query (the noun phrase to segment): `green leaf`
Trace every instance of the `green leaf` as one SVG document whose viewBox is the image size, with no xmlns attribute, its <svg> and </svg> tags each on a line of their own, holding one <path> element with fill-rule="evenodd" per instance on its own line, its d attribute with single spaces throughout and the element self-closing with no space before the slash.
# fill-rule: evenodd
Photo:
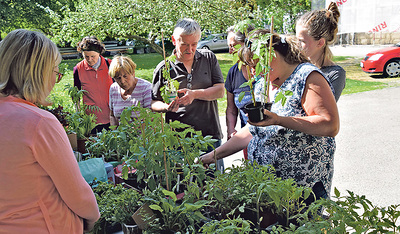
<svg viewBox="0 0 400 234">
<path fill-rule="evenodd" d="M 148 206 L 153 210 L 156 210 L 162 212 L 164 212 L 164 210 L 158 205 L 153 204 Z"/>
<path fill-rule="evenodd" d="M 339 198 L 340 196 L 340 192 L 339 191 L 335 186 L 334 191 L 335 196 Z"/>
<path fill-rule="evenodd" d="M 242 101 L 245 95 L 245 91 L 243 91 L 239 94 L 238 101 L 241 102 Z"/>
<path fill-rule="evenodd" d="M 166 190 L 162 190 L 163 194 L 167 196 L 169 196 L 173 199 L 174 203 L 177 199 L 176 194 L 173 192 Z"/>
<path fill-rule="evenodd" d="M 293 92 L 289 90 L 286 90 L 285 92 L 285 96 L 292 96 L 293 94 Z"/>
</svg>

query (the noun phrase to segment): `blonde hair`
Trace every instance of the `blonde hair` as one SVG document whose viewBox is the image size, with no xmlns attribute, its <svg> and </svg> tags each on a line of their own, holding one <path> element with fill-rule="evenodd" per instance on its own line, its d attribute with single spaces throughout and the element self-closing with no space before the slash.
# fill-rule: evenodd
<svg viewBox="0 0 400 234">
<path fill-rule="evenodd" d="M 308 34 L 316 40 L 320 40 L 321 38 L 325 38 L 325 43 L 324 47 L 323 56 L 319 64 L 315 64 L 320 67 L 321 67 L 326 60 L 332 60 L 333 55 L 328 45 L 332 44 L 335 42 L 338 29 L 338 24 L 340 13 L 337 5 L 335 2 L 331 2 L 327 9 L 310 11 L 301 16 L 298 20 L 297 23 L 307 28 Z"/>
<path fill-rule="evenodd" d="M 120 72 L 124 72 L 130 75 L 133 75 L 135 71 L 136 67 L 136 65 L 129 57 L 123 56 L 115 56 L 112 60 L 112 61 L 109 68 L 109 74 L 112 78 L 117 77 L 122 73 Z"/>
<path fill-rule="evenodd" d="M 54 67 L 60 63 L 61 57 L 57 47 L 53 42 L 40 32 L 32 31 L 22 29 L 18 29 L 9 33 L 0 43 L 0 58 L 2 58 L 0 65 L 0 96 L 6 96 L 13 95 L 24 99 L 32 103 L 45 105 L 49 104 L 46 100 L 49 90 L 52 84 L 51 78 L 54 71 Z"/>
</svg>

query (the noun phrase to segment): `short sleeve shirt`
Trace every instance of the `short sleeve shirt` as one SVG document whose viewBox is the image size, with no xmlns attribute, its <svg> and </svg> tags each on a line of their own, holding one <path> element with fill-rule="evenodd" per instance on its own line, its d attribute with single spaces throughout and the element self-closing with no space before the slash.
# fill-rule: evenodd
<svg viewBox="0 0 400 234">
<path fill-rule="evenodd" d="M 177 112 L 166 112 L 166 121 L 177 120 L 191 126 L 198 131 L 202 131 L 202 135 L 205 136 L 209 135 L 216 139 L 222 139 L 223 135 L 221 130 L 218 112 L 218 105 L 217 100 L 207 101 L 195 99 L 189 106 L 180 106 Z M 198 49 L 195 53 L 191 74 L 192 74 L 192 89 L 205 89 L 211 87 L 216 84 L 224 83 L 223 76 L 217 59 L 214 53 L 208 50 L 202 49 Z M 166 81 L 162 73 L 165 66 L 164 61 L 161 61 L 156 68 L 153 74 L 153 78 L 152 99 L 162 101 L 162 98 L 160 92 L 160 88 L 165 85 Z M 176 61 L 175 63 L 171 62 L 170 76 L 179 82 L 179 89 L 187 88 L 188 80 L 188 72 L 183 63 Z"/>
<path fill-rule="evenodd" d="M 244 106 L 249 103 L 251 102 L 251 95 L 249 86 L 241 87 L 240 86 L 247 81 L 240 70 L 238 69 L 238 65 L 237 63 L 233 66 L 232 66 L 228 72 L 227 77 L 225 82 L 225 86 L 226 90 L 234 95 L 234 102 L 236 106 L 239 110 L 240 111 L 241 127 L 245 126 L 247 122 L 247 117 L 245 112 L 244 111 Z M 239 101 L 239 95 L 244 91 L 244 95 L 243 100 Z"/>
<path fill-rule="evenodd" d="M 125 108 L 133 106 L 138 106 L 140 102 L 141 107 L 147 108 L 151 108 L 151 90 L 152 86 L 150 82 L 139 78 L 137 77 L 138 81 L 135 88 L 130 96 L 125 100 L 121 96 L 122 89 L 116 82 L 111 85 L 110 90 L 110 109 L 116 118 L 119 120 L 122 112 Z M 132 115 L 133 119 L 137 117 L 137 114 L 133 111 Z"/>
<path fill-rule="evenodd" d="M 337 103 L 338 100 L 342 92 L 345 87 L 346 79 L 346 71 L 341 67 L 337 65 L 332 65 L 334 66 L 327 66 L 321 67 L 321 70 L 325 76 L 331 83 L 333 87 L 335 99 Z"/>
</svg>

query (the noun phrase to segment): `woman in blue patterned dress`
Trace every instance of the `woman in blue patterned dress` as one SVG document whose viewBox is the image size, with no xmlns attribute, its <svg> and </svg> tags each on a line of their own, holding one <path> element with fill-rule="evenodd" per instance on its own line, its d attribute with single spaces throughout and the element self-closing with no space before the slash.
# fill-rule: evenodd
<svg viewBox="0 0 400 234">
<path fill-rule="evenodd" d="M 339 117 L 335 99 L 331 90 L 331 85 L 316 66 L 310 63 L 307 57 L 300 50 L 298 40 L 294 37 L 281 37 L 275 34 L 273 38 L 273 48 L 277 57 L 272 58 L 270 76 L 273 91 L 270 95 L 276 95 L 279 89 L 292 91 L 293 95 L 288 97 L 284 106 L 279 102 L 273 102 L 271 111 L 265 110 L 266 119 L 258 123 L 251 123 L 243 128 L 228 141 L 214 151 L 202 156 L 200 160 L 207 166 L 214 161 L 214 152 L 218 160 L 228 156 L 248 146 L 249 159 L 261 165 L 273 165 L 278 176 L 284 179 L 293 178 L 298 185 L 311 187 L 316 194 L 317 199 L 323 197 L 329 197 L 333 173 L 333 159 L 335 148 L 334 138 L 339 130 Z M 253 54 L 249 48 L 243 47 L 241 60 L 252 68 L 253 73 L 258 60 L 253 60 Z M 256 93 L 260 91 L 264 81 L 260 79 L 255 86 Z M 265 34 L 266 30 L 256 30 L 256 35 Z"/>
</svg>

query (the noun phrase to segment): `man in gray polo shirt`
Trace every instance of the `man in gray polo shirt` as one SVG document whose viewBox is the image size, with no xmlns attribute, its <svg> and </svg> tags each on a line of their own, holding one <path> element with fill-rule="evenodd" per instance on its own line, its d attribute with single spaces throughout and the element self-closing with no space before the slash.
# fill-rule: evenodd
<svg viewBox="0 0 400 234">
<path fill-rule="evenodd" d="M 178 93 L 180 98 L 168 104 L 162 101 L 160 89 L 166 82 L 162 74 L 162 71 L 165 65 L 164 61 L 160 62 L 154 71 L 153 77 L 152 100 L 151 108 L 155 111 L 160 112 L 166 112 L 166 121 L 177 120 L 181 122 L 192 126 L 196 130 L 201 130 L 204 137 L 210 135 L 219 141 L 214 144 L 215 148 L 221 144 L 222 134 L 219 120 L 217 99 L 224 97 L 224 81 L 222 73 L 215 55 L 211 51 L 205 50 L 197 50 L 196 47 L 201 35 L 201 29 L 197 22 L 191 19 L 184 19 L 177 21 L 172 37 L 172 41 L 175 47 L 176 62 L 171 64 L 170 77 L 175 79 L 180 83 Z M 219 170 L 224 170 L 223 161 L 219 159 L 217 166 Z"/>
</svg>

